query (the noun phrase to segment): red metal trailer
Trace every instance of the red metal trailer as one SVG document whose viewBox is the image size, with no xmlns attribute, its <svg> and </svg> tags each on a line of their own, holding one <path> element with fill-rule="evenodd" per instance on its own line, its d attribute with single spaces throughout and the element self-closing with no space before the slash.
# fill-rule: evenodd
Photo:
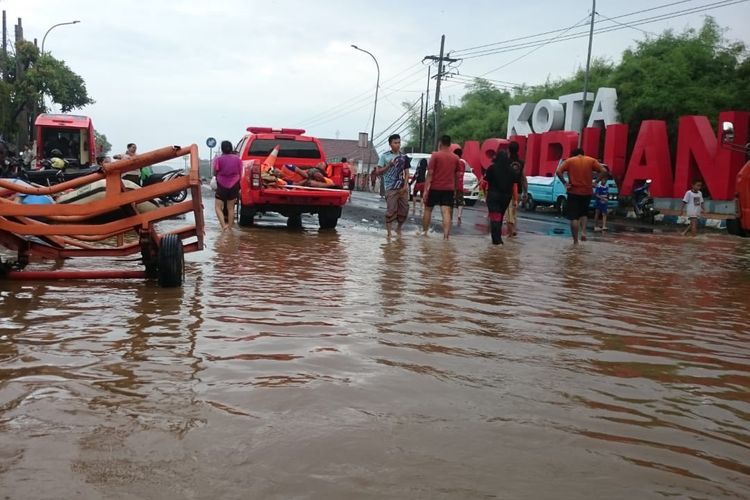
<svg viewBox="0 0 750 500">
<path fill-rule="evenodd" d="M 202 250 L 204 232 L 198 150 L 196 144 L 188 147 L 167 147 L 105 165 L 99 172 L 51 186 L 37 187 L 0 178 L 0 244 L 18 253 L 14 261 L 0 262 L 0 278 L 26 280 L 41 279 L 148 278 L 158 279 L 159 284 L 166 287 L 181 286 L 184 274 L 184 252 Z M 42 271 L 27 269 L 32 262 L 51 259 L 59 260 L 77 257 L 119 257 L 140 254 L 145 269 L 141 271 L 103 270 L 69 271 Z M 189 175 L 138 189 L 125 189 L 121 173 L 187 155 L 191 156 Z M 24 204 L 20 199 L 26 195 L 47 196 L 56 201 L 72 190 L 82 190 L 96 182 L 106 186 L 100 196 L 74 203 Z M 157 222 L 193 211 L 195 224 L 160 235 L 155 226 Z M 152 204 L 147 212 L 139 208 L 146 203 L 182 189 L 190 190 L 191 199 L 168 206 Z M 125 241 L 128 234 L 137 236 L 137 241 Z"/>
</svg>

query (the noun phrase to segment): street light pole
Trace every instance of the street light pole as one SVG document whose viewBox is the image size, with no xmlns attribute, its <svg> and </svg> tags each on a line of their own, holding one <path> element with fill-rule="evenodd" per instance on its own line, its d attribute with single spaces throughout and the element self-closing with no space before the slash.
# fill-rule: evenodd
<svg viewBox="0 0 750 500">
<path fill-rule="evenodd" d="M 372 58 L 376 65 L 377 71 L 376 89 L 375 96 L 373 113 L 371 130 L 370 139 L 370 144 L 368 156 L 368 168 L 371 164 L 372 156 L 372 150 L 374 146 L 374 136 L 375 122 L 377 106 L 379 85 L 380 73 L 379 65 L 377 60 L 373 54 L 366 50 L 360 48 L 352 43 L 351 47 L 359 51 L 363 52 L 367 54 Z"/>
<path fill-rule="evenodd" d="M 57 27 L 65 25 L 70 25 L 80 23 L 80 20 L 73 20 L 75 21 L 59 23 L 54 25 L 48 29 L 43 38 L 41 48 L 41 53 L 44 54 L 44 47 L 46 38 L 50 31 Z"/>
<path fill-rule="evenodd" d="M 44 49 L 45 43 L 47 36 L 54 28 L 65 25 L 71 25 L 75 24 L 80 23 L 80 20 L 74 20 L 74 21 L 59 23 L 52 26 L 46 31 L 44 36 L 42 40 L 41 51 L 41 55 L 44 55 Z M 39 106 L 39 99 L 35 99 L 34 102 L 32 124 L 36 117 L 38 112 Z M 32 127 L 31 137 L 35 140 L 36 128 Z M 44 97 L 42 92 L 41 99 L 43 102 Z M 42 101 L 42 106 L 44 104 Z"/>
<path fill-rule="evenodd" d="M 596 0 L 593 0 L 591 16 L 590 29 L 588 45 L 588 50 L 586 67 L 584 81 L 583 98 L 584 111 L 586 106 L 589 80 L 590 65 L 592 48 L 593 34 L 596 10 Z M 580 149 L 583 139 L 583 130 L 579 131 L 578 146 Z"/>
</svg>

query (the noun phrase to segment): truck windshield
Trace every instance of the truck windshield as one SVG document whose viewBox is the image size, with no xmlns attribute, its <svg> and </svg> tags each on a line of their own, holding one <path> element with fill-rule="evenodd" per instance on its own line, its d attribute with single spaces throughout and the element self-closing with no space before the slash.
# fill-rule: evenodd
<svg viewBox="0 0 750 500">
<path fill-rule="evenodd" d="M 292 139 L 256 139 L 251 143 L 249 151 L 249 156 L 268 156 L 276 145 L 280 146 L 279 157 L 296 158 L 321 159 L 321 153 L 315 142 L 300 141 L 296 141 Z"/>
</svg>

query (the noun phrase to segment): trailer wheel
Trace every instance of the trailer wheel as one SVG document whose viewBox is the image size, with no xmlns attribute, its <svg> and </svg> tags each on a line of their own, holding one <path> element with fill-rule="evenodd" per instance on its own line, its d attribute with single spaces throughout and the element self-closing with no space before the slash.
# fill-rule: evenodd
<svg viewBox="0 0 750 500">
<path fill-rule="evenodd" d="M 336 228 L 338 220 L 341 214 L 341 207 L 329 207 L 331 208 L 321 209 L 318 214 L 319 224 L 320 229 L 332 229 Z"/>
<path fill-rule="evenodd" d="M 158 282 L 161 287 L 178 287 L 182 285 L 184 274 L 184 250 L 182 242 L 178 235 L 174 234 L 166 234 L 161 240 L 158 252 Z"/>
<path fill-rule="evenodd" d="M 287 224 L 287 228 L 292 229 L 302 229 L 302 218 L 301 213 L 293 213 L 288 216 L 286 224 Z"/>
<path fill-rule="evenodd" d="M 239 212 L 239 225 L 245 227 L 249 227 L 254 225 L 255 210 L 248 206 L 241 205 Z"/>
</svg>

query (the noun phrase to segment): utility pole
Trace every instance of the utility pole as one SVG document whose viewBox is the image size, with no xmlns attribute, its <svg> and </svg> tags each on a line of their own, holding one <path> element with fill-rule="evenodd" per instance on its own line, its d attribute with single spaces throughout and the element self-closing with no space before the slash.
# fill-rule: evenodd
<svg viewBox="0 0 750 500">
<path fill-rule="evenodd" d="M 424 143 L 427 142 L 428 134 L 427 129 L 428 112 L 430 99 L 429 95 L 431 74 L 431 66 L 428 66 L 428 71 L 427 84 L 426 95 L 425 104 L 426 102 L 425 112 L 423 120 L 423 129 L 424 131 L 421 146 L 420 152 L 424 153 L 425 151 L 424 147 L 425 147 Z"/>
<path fill-rule="evenodd" d="M 419 130 L 419 152 L 423 152 L 424 138 L 424 129 L 423 125 L 424 121 L 424 93 L 422 93 L 420 99 L 420 107 Z"/>
<path fill-rule="evenodd" d="M 4 9 L 2 12 L 2 68 L 0 68 L 2 71 L 2 77 L 4 81 L 8 81 L 7 55 L 7 25 L 6 12 Z"/>
<path fill-rule="evenodd" d="M 590 64 L 592 48 L 593 34 L 595 20 L 596 6 L 596 0 L 592 0 L 593 2 L 591 14 L 590 30 L 588 46 L 588 50 L 586 67 L 584 80 L 583 95 L 583 100 L 584 112 L 586 107 L 588 86 L 589 80 Z M 583 134 L 583 130 L 579 131 L 578 146 L 580 148 L 582 144 Z"/>
<path fill-rule="evenodd" d="M 435 136 L 435 150 L 437 150 L 439 138 L 439 124 L 441 107 L 440 98 L 440 93 L 441 83 L 443 76 L 444 62 L 452 63 L 460 60 L 444 56 L 445 35 L 442 35 L 441 39 L 440 52 L 439 56 L 426 56 L 423 60 L 430 59 L 428 60 L 438 61 L 438 73 L 436 77 L 436 85 L 434 110 L 435 122 L 435 128 L 434 132 Z"/>
<path fill-rule="evenodd" d="M 21 111 L 18 115 L 18 119 L 19 129 L 16 140 L 16 146 L 19 150 L 20 147 L 28 142 L 29 138 L 29 131 L 30 127 L 29 122 L 29 103 L 27 102 L 23 107 Z M 17 49 L 24 39 L 23 34 L 22 18 L 18 17 L 18 23 L 15 27 L 15 45 Z M 21 57 L 16 57 L 16 77 L 19 81 L 24 79 L 25 69 Z"/>
</svg>

